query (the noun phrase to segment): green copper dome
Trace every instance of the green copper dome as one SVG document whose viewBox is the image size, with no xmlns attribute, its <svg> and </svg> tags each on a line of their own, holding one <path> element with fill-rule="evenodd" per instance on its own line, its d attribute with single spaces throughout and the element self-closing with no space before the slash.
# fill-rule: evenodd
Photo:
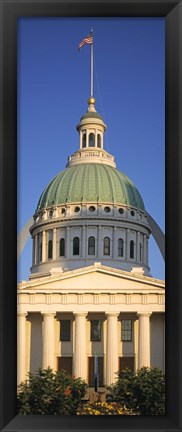
<svg viewBox="0 0 182 432">
<path fill-rule="evenodd" d="M 103 121 L 101 116 L 96 112 L 91 112 L 87 111 L 81 118 L 80 121 L 84 119 L 90 119 L 95 118 L 99 119 Z"/>
<path fill-rule="evenodd" d="M 67 168 L 56 176 L 53 179 L 44 190 L 38 202 L 37 211 L 41 210 L 52 205 L 65 204 L 65 203 L 96 202 L 104 203 L 111 202 L 118 204 L 128 205 L 139 209 L 144 210 L 144 203 L 137 189 L 131 180 L 125 175 L 114 168 L 108 165 L 96 163 L 82 163 Z"/>
</svg>

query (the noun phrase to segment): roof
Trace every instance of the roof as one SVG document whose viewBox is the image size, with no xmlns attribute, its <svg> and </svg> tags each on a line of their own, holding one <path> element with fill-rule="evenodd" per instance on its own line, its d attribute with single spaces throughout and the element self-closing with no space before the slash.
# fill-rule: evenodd
<svg viewBox="0 0 182 432">
<path fill-rule="evenodd" d="M 124 174 L 112 167 L 108 165 L 96 163 L 84 163 L 69 167 L 62 171 L 52 179 L 52 180 L 44 190 L 38 202 L 37 211 L 41 210 L 52 205 L 56 205 L 68 203 L 94 202 L 105 203 L 112 203 L 129 206 L 144 210 L 144 204 L 141 196 L 133 182 Z"/>
<path fill-rule="evenodd" d="M 95 118 L 99 119 L 103 121 L 101 116 L 96 112 L 87 111 L 81 118 L 80 121 L 88 118 L 90 119 L 91 118 Z"/>
</svg>

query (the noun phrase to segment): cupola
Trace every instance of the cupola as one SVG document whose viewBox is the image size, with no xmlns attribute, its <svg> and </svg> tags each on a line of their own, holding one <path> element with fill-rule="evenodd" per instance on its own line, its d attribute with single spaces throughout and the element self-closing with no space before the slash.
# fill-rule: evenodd
<svg viewBox="0 0 182 432">
<path fill-rule="evenodd" d="M 88 148 L 103 149 L 103 135 L 106 129 L 106 126 L 102 119 L 102 118 L 97 112 L 95 108 L 95 105 L 96 101 L 94 97 L 90 97 L 88 100 L 88 109 L 86 113 L 82 116 L 78 125 L 77 126 L 77 130 L 79 131 L 80 137 L 80 149 Z"/>
</svg>

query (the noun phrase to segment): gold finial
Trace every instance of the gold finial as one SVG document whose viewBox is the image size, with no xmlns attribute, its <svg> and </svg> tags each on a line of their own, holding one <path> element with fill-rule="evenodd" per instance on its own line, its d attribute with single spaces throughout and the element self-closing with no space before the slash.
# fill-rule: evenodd
<svg viewBox="0 0 182 432">
<path fill-rule="evenodd" d="M 95 105 L 96 101 L 94 97 L 92 95 L 88 100 L 88 104 L 90 105 L 92 105 L 90 104 Z"/>
</svg>

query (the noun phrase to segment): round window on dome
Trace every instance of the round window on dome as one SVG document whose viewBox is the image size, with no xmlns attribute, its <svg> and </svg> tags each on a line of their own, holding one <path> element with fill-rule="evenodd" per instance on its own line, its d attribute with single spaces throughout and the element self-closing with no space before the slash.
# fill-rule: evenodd
<svg viewBox="0 0 182 432">
<path fill-rule="evenodd" d="M 118 210 L 120 214 L 123 214 L 124 213 L 124 209 L 123 208 L 119 208 L 119 210 Z"/>
<path fill-rule="evenodd" d="M 50 210 L 49 215 L 50 216 L 54 215 L 53 214 L 53 210 Z"/>
<path fill-rule="evenodd" d="M 132 209 L 130 213 L 132 215 L 130 216 L 135 216 L 135 213 Z"/>
<path fill-rule="evenodd" d="M 97 209 L 93 206 L 90 206 L 89 209 L 90 212 L 93 212 Z"/>
<path fill-rule="evenodd" d="M 111 208 L 107 206 L 105 208 L 104 206 L 104 210 L 107 214 L 108 213 L 111 211 Z"/>
<path fill-rule="evenodd" d="M 74 209 L 74 212 L 78 213 L 80 211 L 80 207 L 76 206 Z"/>
<path fill-rule="evenodd" d="M 66 210 L 64 209 L 66 208 L 62 208 L 61 211 L 62 214 L 64 214 Z"/>
</svg>

